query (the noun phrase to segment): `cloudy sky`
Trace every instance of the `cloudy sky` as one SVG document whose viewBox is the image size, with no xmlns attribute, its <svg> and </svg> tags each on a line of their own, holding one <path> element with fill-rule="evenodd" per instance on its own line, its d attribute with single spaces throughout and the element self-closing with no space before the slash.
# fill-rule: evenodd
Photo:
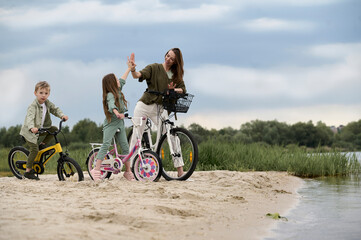
<svg viewBox="0 0 361 240">
<path fill-rule="evenodd" d="M 113 72 L 119 77 L 126 70 L 126 57 L 134 51 L 138 70 L 153 62 L 163 63 L 165 51 L 173 47 L 179 47 L 183 53 L 185 64 L 185 81 L 188 92 L 193 93 L 195 97 L 188 114 L 179 114 L 179 123 L 187 125 L 197 123 L 209 129 L 214 128 L 218 129 L 230 126 L 237 129 L 244 123 L 254 120 L 275 120 L 290 124 L 312 120 L 315 125 L 319 120 L 330 126 L 344 124 L 361 119 L 361 0 L 189 0 L 180 1 L 174 0 L 95 0 L 91 1 L 71 0 L 13 0 L 0 0 L 0 113 L 0 127 L 8 127 L 23 123 L 27 107 L 35 97 L 33 93 L 36 82 L 46 80 L 52 85 L 50 99 L 70 117 L 68 124 L 72 126 L 86 117 L 100 124 L 104 119 L 101 100 L 101 80 L 105 74 Z M 146 88 L 146 83 L 140 83 L 129 75 L 124 91 L 132 113 L 136 103 Z"/>
</svg>

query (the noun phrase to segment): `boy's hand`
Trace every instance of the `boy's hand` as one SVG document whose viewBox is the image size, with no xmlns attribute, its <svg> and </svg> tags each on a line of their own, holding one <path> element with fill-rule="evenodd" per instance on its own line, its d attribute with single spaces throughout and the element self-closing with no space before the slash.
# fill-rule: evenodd
<svg viewBox="0 0 361 240">
<path fill-rule="evenodd" d="M 68 120 L 68 116 L 65 115 L 61 118 L 65 121 L 67 121 Z"/>
<path fill-rule="evenodd" d="M 31 128 L 30 131 L 35 134 L 38 133 L 38 128 Z"/>
</svg>

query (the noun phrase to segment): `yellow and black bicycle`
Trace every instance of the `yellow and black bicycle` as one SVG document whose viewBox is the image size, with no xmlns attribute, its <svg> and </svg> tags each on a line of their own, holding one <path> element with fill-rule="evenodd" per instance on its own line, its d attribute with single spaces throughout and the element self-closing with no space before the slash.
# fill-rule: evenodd
<svg viewBox="0 0 361 240">
<path fill-rule="evenodd" d="M 48 129 L 40 128 L 39 133 L 47 132 L 49 134 L 54 136 L 55 141 L 55 145 L 46 148 L 39 151 L 35 159 L 33 168 L 37 174 L 42 174 L 45 170 L 45 166 L 49 161 L 50 159 L 54 157 L 57 152 L 60 156 L 57 163 L 57 174 L 60 181 L 80 181 L 84 180 L 84 176 L 81 168 L 79 164 L 73 159 L 68 156 L 68 154 L 63 152 L 61 145 L 56 136 L 61 132 L 62 124 L 65 120 L 61 120 L 59 124 L 59 130 L 51 133 Z M 9 166 L 12 172 L 17 178 L 22 179 L 24 178 L 24 174 L 26 170 L 26 165 L 29 153 L 27 149 L 21 146 L 16 146 L 10 150 L 8 157 Z"/>
</svg>

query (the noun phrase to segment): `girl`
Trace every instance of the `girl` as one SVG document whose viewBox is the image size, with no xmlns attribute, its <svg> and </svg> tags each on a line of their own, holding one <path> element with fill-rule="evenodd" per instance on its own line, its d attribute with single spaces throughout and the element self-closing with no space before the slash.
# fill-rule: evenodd
<svg viewBox="0 0 361 240">
<path fill-rule="evenodd" d="M 111 73 L 103 77 L 102 83 L 103 95 L 103 107 L 106 118 L 103 125 L 103 143 L 98 153 L 96 163 L 96 167 L 90 171 L 92 177 L 94 181 L 101 179 L 101 174 L 100 167 L 103 160 L 108 150 L 114 136 L 115 136 L 117 141 L 121 148 L 123 154 L 125 155 L 129 153 L 129 146 L 127 141 L 125 129 L 124 124 L 124 112 L 127 111 L 127 103 L 121 90 L 125 84 L 125 80 L 130 72 L 129 66 L 128 68 L 121 78 L 118 80 L 115 75 Z M 131 171 L 130 166 L 130 160 L 125 163 L 126 170 L 123 175 L 126 179 L 130 181 L 134 180 L 134 177 Z M 116 131 L 120 128 L 120 132 Z"/>
</svg>

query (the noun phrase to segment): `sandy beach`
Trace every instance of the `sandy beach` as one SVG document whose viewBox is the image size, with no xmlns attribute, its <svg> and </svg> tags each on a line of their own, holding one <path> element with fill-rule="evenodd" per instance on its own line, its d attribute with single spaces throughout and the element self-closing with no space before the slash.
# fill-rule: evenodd
<svg viewBox="0 0 361 240">
<path fill-rule="evenodd" d="M 298 201 L 299 197 L 296 191 L 302 184 L 302 180 L 283 172 L 249 172 L 209 171 L 207 172 L 195 172 L 189 181 L 166 181 L 162 178 L 159 182 L 128 182 L 120 175 L 113 176 L 108 180 L 96 183 L 90 180 L 89 176 L 85 173 L 85 182 L 59 182 L 56 175 L 40 175 L 41 181 L 19 180 L 14 177 L 8 177 L 0 178 L 0 239 L 38 239 L 42 240 L 57 239 L 130 239 L 154 240 L 203 239 L 261 239 L 272 234 L 271 230 L 278 221 L 265 216 L 269 213 L 278 213 L 284 216 Z"/>
</svg>

